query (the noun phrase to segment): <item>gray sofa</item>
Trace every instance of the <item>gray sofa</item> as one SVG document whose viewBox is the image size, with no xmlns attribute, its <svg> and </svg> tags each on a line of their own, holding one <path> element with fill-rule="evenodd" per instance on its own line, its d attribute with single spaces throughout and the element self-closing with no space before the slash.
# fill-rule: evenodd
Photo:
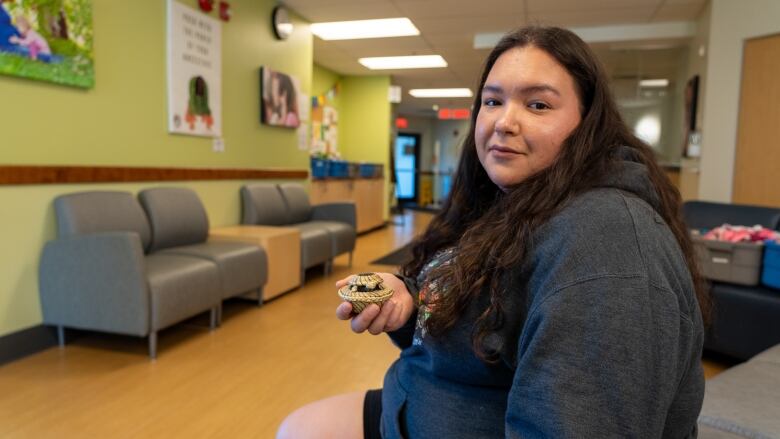
<svg viewBox="0 0 780 439">
<path fill-rule="evenodd" d="M 780 438 L 780 344 L 757 355 L 747 362 L 731 368 L 707 381 L 703 406 L 699 419 L 699 438 L 706 439 L 767 438 Z"/>
<path fill-rule="evenodd" d="M 292 183 L 279 185 L 263 183 L 246 185 L 241 188 L 242 210 L 242 224 L 251 225 L 283 226 L 297 228 L 301 234 L 301 284 L 305 283 L 305 269 L 321 264 L 325 264 L 325 271 L 329 272 L 332 267 L 333 258 L 348 252 L 350 267 L 356 240 L 356 213 L 354 203 L 350 202 L 322 204 L 311 206 L 308 195 L 302 185 Z"/>
<path fill-rule="evenodd" d="M 141 191 L 138 198 L 147 215 L 151 228 L 151 240 L 148 252 L 154 252 L 191 256 L 208 260 L 217 265 L 219 272 L 222 297 L 224 299 L 244 294 L 251 291 L 256 292 L 258 305 L 262 304 L 262 286 L 267 282 L 267 255 L 261 247 L 238 242 L 216 241 L 207 241 L 209 232 L 209 223 L 206 211 L 195 192 L 186 188 L 154 188 Z"/>
<path fill-rule="evenodd" d="M 144 210 L 132 193 L 113 191 L 97 191 L 71 194 L 57 197 L 54 202 L 59 236 L 45 245 L 39 266 L 39 285 L 44 324 L 57 326 L 60 345 L 64 344 L 65 327 L 148 337 L 150 358 L 156 358 L 158 331 L 202 312 L 211 311 L 211 328 L 217 324 L 221 302 L 228 290 L 224 287 L 219 266 L 210 258 L 175 252 L 172 247 L 177 243 L 191 240 L 196 236 L 187 226 L 155 217 L 156 233 L 154 238 Z M 175 233 L 178 227 L 184 227 L 190 235 L 185 239 Z M 256 262 L 262 258 L 255 254 L 251 259 Z M 157 200 L 157 196 L 150 196 L 148 200 Z M 262 288 L 261 283 L 251 289 Z M 164 248 L 168 251 L 155 251 Z"/>
<path fill-rule="evenodd" d="M 705 349 L 745 360 L 770 347 L 780 343 L 780 290 L 761 285 L 751 286 L 733 284 L 725 282 L 711 281 L 711 290 L 714 306 L 712 323 L 705 338 Z M 689 201 L 683 204 L 683 215 L 689 228 L 698 229 L 709 229 L 720 226 L 725 223 L 736 225 L 759 225 L 780 231 L 780 209 L 747 205 L 698 201 Z"/>
</svg>

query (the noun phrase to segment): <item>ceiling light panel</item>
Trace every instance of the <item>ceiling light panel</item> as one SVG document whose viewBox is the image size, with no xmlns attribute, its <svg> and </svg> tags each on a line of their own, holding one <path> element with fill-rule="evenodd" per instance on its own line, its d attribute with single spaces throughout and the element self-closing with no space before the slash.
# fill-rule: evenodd
<svg viewBox="0 0 780 439">
<path fill-rule="evenodd" d="M 663 88 L 669 85 L 669 79 L 646 79 L 639 81 L 639 86 L 647 88 Z"/>
<path fill-rule="evenodd" d="M 359 63 L 368 68 L 374 70 L 401 69 L 434 68 L 440 68 L 447 67 L 447 62 L 439 55 L 422 55 L 418 56 L 406 56 L 384 57 L 375 57 L 359 58 Z"/>
<path fill-rule="evenodd" d="M 440 88 L 438 89 L 413 89 L 409 91 L 409 94 L 414 97 L 421 98 L 466 98 L 474 96 L 472 92 L 469 88 Z"/>
<path fill-rule="evenodd" d="M 324 40 L 342 40 L 410 36 L 418 35 L 421 33 L 408 18 L 391 18 L 387 19 L 381 19 L 315 23 L 311 24 L 310 27 L 313 34 Z"/>
</svg>

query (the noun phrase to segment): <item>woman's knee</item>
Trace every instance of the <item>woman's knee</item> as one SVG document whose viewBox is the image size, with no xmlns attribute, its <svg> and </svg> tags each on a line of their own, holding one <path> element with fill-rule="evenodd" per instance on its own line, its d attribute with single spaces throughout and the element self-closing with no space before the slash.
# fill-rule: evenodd
<svg viewBox="0 0 780 439">
<path fill-rule="evenodd" d="M 336 437 L 341 438 L 363 438 L 363 406 L 365 395 L 364 391 L 346 394 L 339 395 L 310 403 L 292 412 L 281 424 L 277 433 L 277 439 L 299 439 Z"/>
</svg>

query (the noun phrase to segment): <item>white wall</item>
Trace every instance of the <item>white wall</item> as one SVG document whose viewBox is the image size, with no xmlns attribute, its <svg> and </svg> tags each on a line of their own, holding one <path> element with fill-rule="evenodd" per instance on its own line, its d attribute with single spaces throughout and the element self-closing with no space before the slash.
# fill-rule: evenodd
<svg viewBox="0 0 780 439">
<path fill-rule="evenodd" d="M 746 39 L 780 33 L 780 0 L 712 0 L 712 11 L 710 25 L 707 71 L 707 86 L 705 91 L 702 133 L 702 153 L 700 165 L 699 197 L 704 200 L 730 202 L 732 198 L 732 189 L 737 133 L 743 47 Z"/>
</svg>

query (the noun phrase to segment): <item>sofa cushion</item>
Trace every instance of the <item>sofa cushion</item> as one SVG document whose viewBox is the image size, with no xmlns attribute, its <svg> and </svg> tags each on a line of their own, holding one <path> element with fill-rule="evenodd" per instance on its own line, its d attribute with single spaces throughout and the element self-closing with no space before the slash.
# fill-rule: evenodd
<svg viewBox="0 0 780 439">
<path fill-rule="evenodd" d="M 319 227 L 328 231 L 331 237 L 332 249 L 332 256 L 334 257 L 354 250 L 356 241 L 356 232 L 353 227 L 346 223 L 334 221 L 308 221 L 306 224 L 312 227 Z"/>
<path fill-rule="evenodd" d="M 780 405 L 780 344 L 753 359 L 730 369 L 707 381 L 705 395 L 699 423 L 710 428 L 735 434 L 739 437 L 756 438 L 769 438 L 780 437 L 780 416 L 777 416 L 777 409 Z"/>
<path fill-rule="evenodd" d="M 304 269 L 327 262 L 334 256 L 332 253 L 332 243 L 330 234 L 325 228 L 308 223 L 290 225 L 300 231 L 301 247 L 301 264 Z"/>
<path fill-rule="evenodd" d="M 275 184 L 258 183 L 260 184 L 254 184 L 246 185 L 241 188 L 242 212 L 242 224 L 255 225 L 269 225 L 274 226 L 283 225 L 291 223 L 284 198 Z"/>
<path fill-rule="evenodd" d="M 167 248 L 205 242 L 208 236 L 209 221 L 206 212 L 196 193 L 189 188 L 154 188 L 141 191 L 138 196 L 141 204 L 146 212 L 151 226 L 152 238 L 149 251 L 156 251 Z"/>
<path fill-rule="evenodd" d="M 312 208 L 309 201 L 309 197 L 302 185 L 293 183 L 288 183 L 279 185 L 279 189 L 283 196 L 287 206 L 288 216 L 288 220 L 292 223 L 303 223 L 309 221 L 312 215 Z"/>
<path fill-rule="evenodd" d="M 227 298 L 262 288 L 267 279 L 267 258 L 264 249 L 255 245 L 239 242 L 211 241 L 204 243 L 177 247 L 161 251 L 162 254 L 181 254 L 206 259 L 216 264 L 219 270 L 222 290 L 222 297 Z"/>
<path fill-rule="evenodd" d="M 215 264 L 207 260 L 189 256 L 156 253 L 145 257 L 145 265 L 150 293 L 151 303 L 150 330 L 156 331 L 217 306 L 221 301 L 219 272 Z"/>
<path fill-rule="evenodd" d="M 58 236 L 62 237 L 101 232 L 130 231 L 138 233 L 144 248 L 150 244 L 150 227 L 143 210 L 131 193 L 118 191 L 89 191 L 58 196 L 54 201 L 58 227 Z"/>
<path fill-rule="evenodd" d="M 711 289 L 714 308 L 712 324 L 705 340 L 705 348 L 741 359 L 748 359 L 772 346 L 780 343 L 780 291 L 760 286 L 751 287 L 713 281 Z"/>
</svg>

